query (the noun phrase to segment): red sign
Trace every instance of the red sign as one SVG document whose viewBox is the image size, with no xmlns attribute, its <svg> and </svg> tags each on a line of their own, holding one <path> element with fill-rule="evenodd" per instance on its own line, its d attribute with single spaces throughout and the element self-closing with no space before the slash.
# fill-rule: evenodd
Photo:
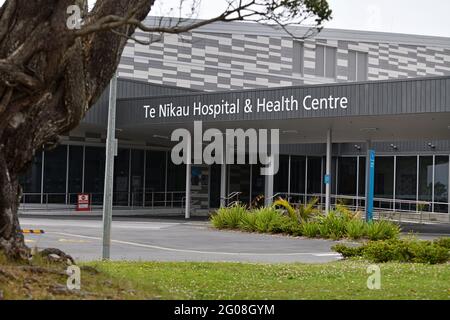
<svg viewBox="0 0 450 320">
<path fill-rule="evenodd" d="M 88 194 L 78 194 L 77 197 L 77 204 L 76 211 L 90 211 L 90 195 Z"/>
</svg>

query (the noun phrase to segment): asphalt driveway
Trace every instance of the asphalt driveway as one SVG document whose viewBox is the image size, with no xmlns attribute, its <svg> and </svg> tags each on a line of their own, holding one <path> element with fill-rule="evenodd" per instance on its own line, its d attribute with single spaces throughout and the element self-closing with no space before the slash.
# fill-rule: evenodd
<svg viewBox="0 0 450 320">
<path fill-rule="evenodd" d="M 219 231 L 211 228 L 207 221 L 189 221 L 173 219 L 154 219 L 133 218 L 119 219 L 113 220 L 112 229 L 111 258 L 115 260 L 145 260 L 168 261 L 228 261 L 277 263 L 294 262 L 319 263 L 332 261 L 340 259 L 339 255 L 331 251 L 331 246 L 335 243 L 327 240 L 295 238 L 278 235 L 253 234 L 231 231 Z M 27 244 L 31 247 L 56 247 L 72 255 L 75 259 L 84 261 L 101 259 L 102 245 L 102 223 L 101 219 L 47 218 L 41 217 L 37 218 L 21 217 L 21 224 L 23 228 L 43 229 L 46 234 L 38 235 L 26 235 Z"/>
</svg>

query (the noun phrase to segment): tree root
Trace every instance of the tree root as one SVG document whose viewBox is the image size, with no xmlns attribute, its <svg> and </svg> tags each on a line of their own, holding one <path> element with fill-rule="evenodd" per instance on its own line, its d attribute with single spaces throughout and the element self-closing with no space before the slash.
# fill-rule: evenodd
<svg viewBox="0 0 450 320">
<path fill-rule="evenodd" d="M 69 255 L 65 253 L 59 249 L 55 248 L 47 248 L 43 250 L 38 253 L 43 257 L 46 258 L 51 262 L 56 262 L 63 263 L 67 265 L 71 265 L 76 264 L 74 259 Z"/>
</svg>

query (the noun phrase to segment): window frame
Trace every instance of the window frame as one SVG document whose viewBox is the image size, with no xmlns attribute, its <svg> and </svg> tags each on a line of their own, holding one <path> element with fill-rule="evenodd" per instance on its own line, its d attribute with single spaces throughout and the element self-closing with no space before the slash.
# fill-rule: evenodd
<svg viewBox="0 0 450 320">
<path fill-rule="evenodd" d="M 332 79 L 336 80 L 337 78 L 337 47 L 323 43 L 318 43 L 317 45 L 316 43 L 315 68 L 315 74 L 317 77 L 321 77 L 327 79 Z M 334 75 L 332 77 L 328 77 L 327 74 L 327 48 L 333 49 L 334 51 L 334 67 L 333 71 Z M 323 50 L 323 74 L 318 74 L 317 71 L 317 48 L 322 46 Z"/>
<path fill-rule="evenodd" d="M 368 81 L 368 52 L 359 50 L 348 50 L 347 59 L 348 80 L 351 81 Z M 361 58 L 359 57 L 364 54 L 367 58 L 365 66 L 365 79 L 359 79 L 358 74 L 359 76 L 359 62 Z M 353 80 L 350 76 L 350 67 L 349 69 L 350 61 L 350 53 L 355 53 L 355 68 L 354 78 Z"/>
</svg>

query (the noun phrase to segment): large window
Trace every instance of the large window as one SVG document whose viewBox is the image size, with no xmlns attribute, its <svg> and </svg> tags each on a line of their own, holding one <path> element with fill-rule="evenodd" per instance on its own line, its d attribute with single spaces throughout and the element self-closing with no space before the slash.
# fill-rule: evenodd
<svg viewBox="0 0 450 320">
<path fill-rule="evenodd" d="M 358 195 L 361 196 L 365 196 L 366 186 L 366 157 L 361 157 L 363 156 L 359 157 L 359 175 L 358 188 L 359 190 Z"/>
<path fill-rule="evenodd" d="M 114 205 L 124 206 L 128 205 L 129 194 L 128 190 L 129 184 L 129 149 L 119 149 L 118 154 L 115 158 L 114 163 L 114 192 L 113 201 Z"/>
<path fill-rule="evenodd" d="M 22 201 L 28 203 L 41 203 L 41 188 L 42 166 L 42 152 L 38 151 L 35 155 L 29 168 L 24 174 L 20 176 L 19 181 L 23 189 L 23 194 Z"/>
<path fill-rule="evenodd" d="M 364 81 L 368 79 L 368 54 L 363 52 L 355 51 L 350 50 L 348 54 L 348 79 L 355 81 Z"/>
<path fill-rule="evenodd" d="M 433 173 L 433 156 L 419 156 L 419 179 L 418 184 L 419 182 L 418 199 L 420 201 L 424 201 L 431 202 L 432 200 Z"/>
<path fill-rule="evenodd" d="M 250 165 L 240 164 L 234 164 L 232 165 L 228 165 L 227 167 L 229 171 L 229 188 L 228 193 L 236 192 L 240 192 L 239 199 L 242 202 L 246 204 L 250 203 L 250 193 L 249 195 L 250 189 Z M 237 200 L 234 199 L 230 201 Z"/>
<path fill-rule="evenodd" d="M 320 77 L 332 78 L 336 78 L 336 48 L 322 45 L 316 45 L 316 75 Z"/>
<path fill-rule="evenodd" d="M 391 199 L 393 198 L 394 176 L 394 157 L 376 157 L 375 162 L 375 177 L 374 194 L 376 198 L 382 198 Z M 392 204 L 383 200 L 382 202 L 375 204 L 381 207 L 392 208 Z"/>
<path fill-rule="evenodd" d="M 84 188 L 84 192 L 91 194 L 91 198 L 92 204 L 102 204 L 103 202 L 104 183 L 105 161 L 105 148 L 101 147 L 95 147 L 85 146 L 85 157 Z"/>
<path fill-rule="evenodd" d="M 356 179 L 357 171 L 357 157 L 341 157 L 338 161 L 338 194 L 341 195 L 356 196 L 356 187 L 357 177 Z"/>
<path fill-rule="evenodd" d="M 143 203 L 143 195 L 144 173 L 144 156 L 145 150 L 131 150 L 131 182 L 130 180 L 131 186 L 131 206 L 141 206 Z"/>
<path fill-rule="evenodd" d="M 434 202 L 438 202 L 434 206 L 434 212 L 448 212 L 448 205 L 443 203 L 448 203 L 449 171 L 449 156 L 436 156 L 435 159 L 434 189 Z"/>
<path fill-rule="evenodd" d="M 322 186 L 322 158 L 320 157 L 308 157 L 308 162 L 307 193 L 310 194 L 317 194 L 322 192 L 321 188 Z M 309 199 L 311 198 L 310 196 Z"/>
<path fill-rule="evenodd" d="M 44 152 L 44 202 L 49 203 L 65 203 L 66 199 L 66 191 L 67 149 L 67 145 L 61 145 L 56 148 L 52 150 Z"/>
<path fill-rule="evenodd" d="M 398 209 L 409 210 L 415 210 L 415 203 L 416 197 L 417 165 L 417 156 L 411 156 L 409 157 L 405 156 L 397 156 L 396 159 L 396 199 L 405 200 L 411 201 L 411 203 L 403 202 L 398 203 L 397 206 Z"/>
<path fill-rule="evenodd" d="M 304 46 L 303 42 L 295 41 L 293 43 L 293 72 L 296 73 L 303 74 L 304 72 Z"/>
<path fill-rule="evenodd" d="M 279 158 L 279 167 L 278 171 L 274 177 L 274 194 L 279 193 L 287 193 L 288 191 L 288 185 L 289 163 L 289 156 L 285 155 L 280 155 Z"/>
<path fill-rule="evenodd" d="M 69 203 L 74 204 L 77 200 L 77 194 L 82 192 L 83 170 L 83 146 L 75 146 L 69 145 L 69 172 L 68 181 Z"/>
<path fill-rule="evenodd" d="M 221 177 L 221 165 L 219 164 L 212 164 L 210 167 L 210 175 L 209 196 L 209 204 L 210 208 L 219 208 L 220 206 L 220 199 Z"/>
<path fill-rule="evenodd" d="M 265 181 L 265 176 L 261 175 L 261 166 L 258 162 L 258 164 L 253 164 L 252 167 L 252 203 L 258 196 L 262 196 L 264 195 Z"/>
<path fill-rule="evenodd" d="M 306 158 L 303 156 L 291 156 L 291 166 L 290 189 L 291 193 L 298 194 L 305 194 L 305 172 Z M 293 196 L 292 199 L 297 202 L 303 202 L 303 196 Z"/>
<path fill-rule="evenodd" d="M 146 171 L 145 194 L 145 202 L 146 206 L 163 206 L 168 199 L 164 193 L 166 188 L 166 151 L 152 151 L 148 150 L 146 156 Z M 167 176 L 168 182 L 167 191 L 184 191 L 186 176 L 185 165 L 174 165 L 170 160 L 168 161 L 169 167 L 167 170 L 168 178 Z"/>
</svg>

